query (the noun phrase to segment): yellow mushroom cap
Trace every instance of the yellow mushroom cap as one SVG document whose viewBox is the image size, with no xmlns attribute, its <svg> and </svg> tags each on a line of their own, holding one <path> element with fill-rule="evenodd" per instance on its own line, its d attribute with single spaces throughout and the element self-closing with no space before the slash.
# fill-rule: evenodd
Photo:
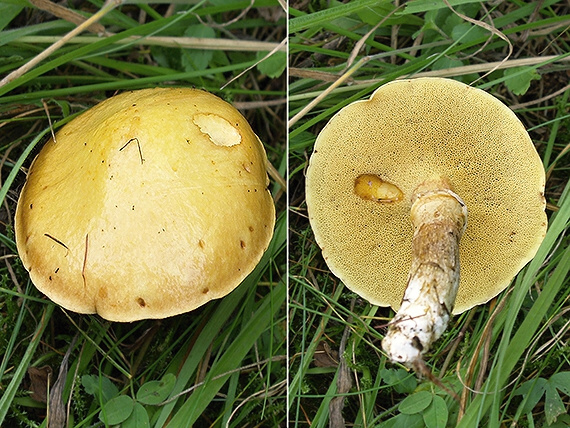
<svg viewBox="0 0 570 428">
<path fill-rule="evenodd" d="M 406 286 L 411 260 L 412 225 L 410 221 L 411 200 L 415 189 L 427 179 L 446 178 L 454 191 L 466 204 L 468 211 L 467 227 L 460 243 L 461 279 L 454 310 L 456 314 L 486 302 L 507 287 L 512 279 L 535 254 L 546 233 L 547 222 L 544 195 L 545 175 L 541 161 L 528 134 L 513 112 L 490 94 L 453 80 L 440 78 L 420 78 L 391 82 L 381 87 L 367 100 L 354 102 L 338 112 L 325 127 L 317 138 L 306 176 L 306 199 L 310 221 L 316 240 L 331 271 L 352 290 L 377 305 L 398 309 Z M 379 190 L 381 186 L 369 178 L 370 194 L 358 196 L 360 183 L 357 178 L 375 176 L 387 183 L 388 190 Z M 386 202 L 375 200 L 377 192 L 389 194 Z"/>
<path fill-rule="evenodd" d="M 275 208 L 267 187 L 266 156 L 262 145 L 243 116 L 233 107 L 210 93 L 187 88 L 157 89 L 126 92 L 100 103 L 68 123 L 43 148 L 32 164 L 17 206 L 15 224 L 18 252 L 36 287 L 63 307 L 81 313 L 97 313 L 108 320 L 131 321 L 148 318 L 162 318 L 186 312 L 232 291 L 257 265 L 273 234 Z"/>
</svg>

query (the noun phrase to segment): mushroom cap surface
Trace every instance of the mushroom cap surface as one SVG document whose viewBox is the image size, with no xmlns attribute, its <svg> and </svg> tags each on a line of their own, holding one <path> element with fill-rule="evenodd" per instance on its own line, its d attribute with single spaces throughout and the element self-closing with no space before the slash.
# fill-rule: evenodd
<svg viewBox="0 0 570 428">
<path fill-rule="evenodd" d="M 232 106 L 210 93 L 188 88 L 156 88 L 123 93 L 104 101 L 69 122 L 42 149 L 32 164 L 17 206 L 15 224 L 18 252 L 36 287 L 61 306 L 79 313 L 97 313 L 108 320 L 125 322 L 148 318 L 162 318 L 186 312 L 232 291 L 257 265 L 273 234 L 275 210 L 272 198 L 267 188 L 266 157 L 263 146 L 243 116 Z"/>
<path fill-rule="evenodd" d="M 374 304 L 398 309 L 406 286 L 411 260 L 412 225 L 410 221 L 411 199 L 416 188 L 428 179 L 446 178 L 468 208 L 467 228 L 460 242 L 460 284 L 453 313 L 457 314 L 491 299 L 508 286 L 511 280 L 535 254 L 546 233 L 547 222 L 544 197 L 545 173 L 540 159 L 527 132 L 513 112 L 496 98 L 483 91 L 450 79 L 436 78 L 419 78 L 391 82 L 378 88 L 370 99 L 355 102 L 341 109 L 318 135 L 306 174 L 306 199 L 311 226 L 324 258 L 331 271 L 349 288 Z M 403 193 L 403 198 L 391 202 L 379 202 L 358 196 L 355 192 L 355 179 L 365 174 L 374 175 L 396 187 Z"/>
</svg>

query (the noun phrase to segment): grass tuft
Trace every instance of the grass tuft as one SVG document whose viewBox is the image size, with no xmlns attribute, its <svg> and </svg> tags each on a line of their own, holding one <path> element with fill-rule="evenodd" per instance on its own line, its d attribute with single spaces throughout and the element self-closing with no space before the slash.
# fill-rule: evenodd
<svg viewBox="0 0 570 428">
<path fill-rule="evenodd" d="M 290 32 L 289 152 L 290 160 L 290 369 L 289 414 L 292 426 L 431 427 L 567 426 L 568 388 L 559 386 L 569 371 L 568 350 L 569 272 L 569 241 L 565 233 L 569 220 L 568 182 L 570 137 L 569 68 L 568 5 L 561 2 L 484 4 L 473 2 L 431 2 L 420 0 L 405 3 L 351 2 L 345 4 L 309 2 L 290 10 Z M 453 318 L 447 331 L 427 356 L 427 364 L 445 386 L 459 396 L 459 402 L 436 385 L 388 362 L 380 346 L 385 326 L 393 314 L 389 308 L 376 308 L 345 288 L 326 266 L 308 223 L 304 194 L 304 175 L 316 136 L 334 113 L 355 100 L 368 98 L 377 87 L 397 78 L 424 76 L 450 77 L 486 90 L 511 106 L 526 125 L 548 172 L 546 191 L 550 229 L 534 260 L 520 273 L 509 288 L 491 302 Z M 333 402 L 342 399 L 341 411 Z M 347 389 L 343 377 L 351 382 Z"/>
<path fill-rule="evenodd" d="M 111 425 L 140 426 L 251 426 L 266 422 L 275 427 L 285 421 L 286 337 L 285 317 L 286 225 L 283 182 L 272 181 L 271 186 L 278 213 L 275 236 L 262 260 L 253 273 L 229 296 L 177 317 L 126 324 L 108 322 L 96 316 L 73 314 L 55 306 L 36 290 L 17 257 L 13 231 L 13 217 L 18 195 L 24 182 L 26 169 L 51 132 L 50 123 L 55 131 L 72 118 L 106 98 L 124 90 L 161 86 L 183 86 L 207 89 L 240 108 L 263 143 L 278 176 L 286 174 L 285 87 L 285 58 L 282 51 L 260 63 L 285 37 L 286 14 L 275 0 L 208 2 L 123 2 L 104 13 L 93 27 L 66 43 L 60 43 L 77 25 L 105 7 L 101 0 L 60 5 L 47 1 L 0 3 L 0 76 L 5 77 L 40 55 L 40 63 L 0 85 L 0 163 L 2 180 L 0 226 L 0 426 L 47 426 L 47 415 L 67 417 L 67 427 L 79 427 Z M 40 380 L 30 378 L 30 372 L 46 373 Z M 42 59 L 54 42 L 62 45 Z"/>
</svg>

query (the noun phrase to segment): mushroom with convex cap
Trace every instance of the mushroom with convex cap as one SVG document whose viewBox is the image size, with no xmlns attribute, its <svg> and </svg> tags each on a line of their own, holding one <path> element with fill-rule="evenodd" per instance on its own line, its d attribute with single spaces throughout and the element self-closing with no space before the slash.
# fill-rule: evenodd
<svg viewBox="0 0 570 428">
<path fill-rule="evenodd" d="M 156 88 L 127 92 L 107 99 L 66 124 L 42 149 L 31 165 L 16 208 L 15 229 L 18 252 L 36 287 L 63 308 L 82 313 L 96 313 L 111 321 L 131 321 L 148 318 L 162 318 L 190 311 L 211 300 L 228 294 L 255 268 L 273 235 L 275 208 L 267 187 L 266 156 L 263 146 L 245 119 L 234 107 L 208 92 L 186 88 Z"/>
<path fill-rule="evenodd" d="M 379 87 L 369 99 L 352 103 L 338 112 L 318 135 L 306 174 L 306 199 L 311 226 L 324 258 L 331 271 L 353 291 L 379 306 L 390 306 L 397 312 L 383 341 L 383 347 L 391 360 L 416 369 L 422 367 L 424 354 L 445 329 L 451 314 L 458 314 L 489 300 L 506 288 L 512 279 L 535 254 L 546 233 L 547 223 L 544 194 L 545 176 L 543 166 L 529 135 L 513 112 L 496 98 L 483 91 L 450 79 L 438 78 L 419 78 L 391 82 Z"/>
</svg>

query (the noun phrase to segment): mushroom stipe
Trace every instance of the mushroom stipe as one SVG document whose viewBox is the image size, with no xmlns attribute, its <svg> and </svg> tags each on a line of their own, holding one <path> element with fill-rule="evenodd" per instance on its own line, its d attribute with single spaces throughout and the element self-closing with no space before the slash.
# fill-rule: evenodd
<svg viewBox="0 0 570 428">
<path fill-rule="evenodd" d="M 416 191 L 412 201 L 411 220 L 414 230 L 412 241 L 412 259 L 408 281 L 400 308 L 389 326 L 388 332 L 382 343 L 384 349 L 393 361 L 415 366 L 432 343 L 443 334 L 447 326 L 454 304 L 459 284 L 459 242 L 467 225 L 467 209 L 460 197 L 449 189 L 449 184 L 442 180 L 435 180 L 421 185 Z"/>
<path fill-rule="evenodd" d="M 390 82 L 380 87 L 369 99 L 355 102 L 341 109 L 318 134 L 306 174 L 306 196 L 309 218 L 316 240 L 331 271 L 349 288 L 374 304 L 391 307 L 397 312 L 383 341 L 383 348 L 391 360 L 417 370 L 425 367 L 423 356 L 444 331 L 451 316 L 488 301 L 506 288 L 516 274 L 535 254 L 545 235 L 547 223 L 544 194 L 545 175 L 542 163 L 528 134 L 514 113 L 492 95 L 450 79 L 420 78 Z"/>
</svg>

